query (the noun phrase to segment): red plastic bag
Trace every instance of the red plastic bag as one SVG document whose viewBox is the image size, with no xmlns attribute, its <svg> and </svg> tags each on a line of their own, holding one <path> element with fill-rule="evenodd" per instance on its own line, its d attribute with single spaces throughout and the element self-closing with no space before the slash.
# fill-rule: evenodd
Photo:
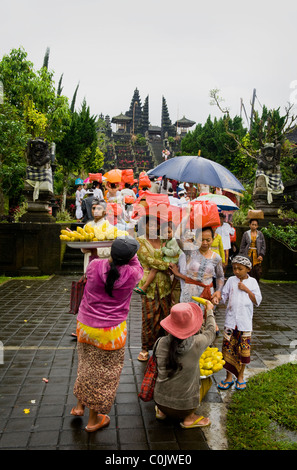
<svg viewBox="0 0 297 470">
<path fill-rule="evenodd" d="M 236 243 L 234 242 L 236 242 L 236 229 L 233 227 L 235 231 L 233 235 L 230 235 L 230 242 Z"/>
<path fill-rule="evenodd" d="M 95 174 L 89 173 L 89 182 L 98 181 L 100 183 L 102 183 L 102 173 L 97 173 Z"/>
<path fill-rule="evenodd" d="M 134 176 L 133 169 L 125 169 L 127 170 L 122 170 L 122 181 L 124 184 L 127 183 L 131 185 L 134 184 Z"/>
<path fill-rule="evenodd" d="M 125 196 L 124 199 L 125 204 L 134 204 L 135 200 L 133 196 Z"/>
<path fill-rule="evenodd" d="M 147 204 L 145 205 L 151 206 L 163 204 L 167 206 L 171 205 L 170 204 L 169 200 L 168 195 L 164 194 L 152 193 L 150 191 L 146 191 L 140 190 L 139 192 L 139 196 L 136 201 L 136 203 L 140 203 L 141 201 L 145 200 Z"/>
<path fill-rule="evenodd" d="M 149 179 L 148 175 L 144 171 L 140 173 L 139 178 L 139 188 L 147 187 L 150 188 L 151 186 L 151 181 Z"/>
<path fill-rule="evenodd" d="M 211 227 L 215 228 L 220 225 L 220 220 L 217 205 L 208 201 L 191 201 L 190 203 L 193 209 L 191 210 L 190 217 L 190 229 L 194 229 L 207 227 Z"/>
</svg>

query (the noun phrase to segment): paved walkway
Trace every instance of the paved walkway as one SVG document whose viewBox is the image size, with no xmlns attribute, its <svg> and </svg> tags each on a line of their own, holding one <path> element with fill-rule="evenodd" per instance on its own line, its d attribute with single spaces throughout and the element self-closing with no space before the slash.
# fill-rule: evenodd
<svg viewBox="0 0 297 470">
<path fill-rule="evenodd" d="M 75 317 L 68 314 L 71 280 L 78 279 L 71 276 L 54 276 L 48 281 L 12 280 L 0 286 L 1 309 L 0 320 L 0 340 L 4 346 L 0 352 L 0 409 L 0 449 L 86 450 L 93 449 L 112 451 L 119 450 L 148 450 L 153 451 L 227 449 L 225 430 L 226 405 L 233 391 L 219 392 L 215 384 L 226 375 L 222 370 L 213 376 L 213 385 L 201 404 L 202 413 L 212 419 L 212 425 L 207 429 L 182 430 L 178 424 L 168 421 L 160 422 L 155 419 L 153 402 L 143 403 L 137 397 L 145 366 L 136 359 L 140 348 L 141 324 L 141 311 L 140 296 L 133 294 L 128 324 L 129 329 L 124 366 L 115 402 L 110 413 L 111 422 L 109 427 L 92 434 L 83 431 L 88 417 L 78 418 L 70 417 L 70 410 L 76 402 L 72 392 L 77 368 L 76 340 L 70 335 L 75 331 Z M 291 343 L 297 339 L 297 286 L 292 284 L 261 284 L 263 303 L 255 312 L 252 345 L 252 361 L 248 369 L 250 375 L 287 361 L 294 350 Z M 217 323 L 222 329 L 225 313 L 221 307 L 217 313 Z M 222 336 L 214 342 L 221 349 Z M 1 352 L 4 356 L 1 362 Z"/>
</svg>

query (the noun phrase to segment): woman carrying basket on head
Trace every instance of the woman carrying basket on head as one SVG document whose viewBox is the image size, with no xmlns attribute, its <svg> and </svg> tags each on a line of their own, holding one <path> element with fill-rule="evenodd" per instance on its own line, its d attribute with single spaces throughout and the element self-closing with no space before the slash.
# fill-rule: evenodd
<svg viewBox="0 0 297 470">
<path fill-rule="evenodd" d="M 95 259 L 90 262 L 86 270 L 87 281 L 77 317 L 78 363 L 77 377 L 74 387 L 74 394 L 77 398 L 77 405 L 71 409 L 71 414 L 75 416 L 83 416 L 85 407 L 89 408 L 89 419 L 85 431 L 92 432 L 108 425 L 110 421 L 108 414 L 114 401 L 124 361 L 124 352 L 127 332 L 126 321 L 133 289 L 143 275 L 143 270 L 136 255 L 139 245 L 137 241 L 128 237 L 115 239 L 112 245 L 110 259 Z"/>
</svg>

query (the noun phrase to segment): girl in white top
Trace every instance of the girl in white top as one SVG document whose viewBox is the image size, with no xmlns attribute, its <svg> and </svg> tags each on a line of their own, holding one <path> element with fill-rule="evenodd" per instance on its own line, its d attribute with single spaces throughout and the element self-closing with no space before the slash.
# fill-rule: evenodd
<svg viewBox="0 0 297 470">
<path fill-rule="evenodd" d="M 226 379 L 221 381 L 218 386 L 219 389 L 226 390 L 233 385 L 233 373 L 236 377 L 236 389 L 241 390 L 247 387 L 244 378 L 245 365 L 250 362 L 250 344 L 252 328 L 253 310 L 254 305 L 259 306 L 262 300 L 262 297 L 258 282 L 247 274 L 252 268 L 251 262 L 248 257 L 240 256 L 235 256 L 232 261 L 234 275 L 229 278 L 223 288 L 222 293 L 221 301 L 227 304 L 224 331 L 223 345 L 222 350 L 225 362 L 224 368 L 227 372 Z"/>
<path fill-rule="evenodd" d="M 76 193 L 76 199 L 75 203 L 76 207 L 76 219 L 81 219 L 83 216 L 81 205 L 82 201 L 82 185 L 78 185 L 77 188 L 75 195 Z"/>
</svg>

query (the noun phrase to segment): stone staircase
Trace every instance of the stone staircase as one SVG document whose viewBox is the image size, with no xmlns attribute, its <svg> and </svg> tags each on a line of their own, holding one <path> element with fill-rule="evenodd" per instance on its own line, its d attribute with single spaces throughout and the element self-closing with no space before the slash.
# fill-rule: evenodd
<svg viewBox="0 0 297 470">
<path fill-rule="evenodd" d="M 149 144 L 149 148 L 154 159 L 156 163 L 156 165 L 158 165 L 164 161 L 162 157 L 162 151 L 164 147 L 162 141 L 150 141 Z"/>
<path fill-rule="evenodd" d="M 84 255 L 79 249 L 75 248 L 71 248 L 67 246 L 66 249 L 63 260 L 61 268 L 61 273 L 59 274 L 66 275 L 75 275 L 73 274 L 81 275 L 83 274 L 84 256 Z"/>
<path fill-rule="evenodd" d="M 60 275 L 82 275 L 83 273 L 84 259 L 84 255 L 79 248 L 71 248 L 66 245 L 66 249 L 64 255 L 61 267 Z M 72 230 L 76 230 L 77 226 L 83 227 L 85 225 L 82 223 L 73 223 L 70 228 Z"/>
</svg>

